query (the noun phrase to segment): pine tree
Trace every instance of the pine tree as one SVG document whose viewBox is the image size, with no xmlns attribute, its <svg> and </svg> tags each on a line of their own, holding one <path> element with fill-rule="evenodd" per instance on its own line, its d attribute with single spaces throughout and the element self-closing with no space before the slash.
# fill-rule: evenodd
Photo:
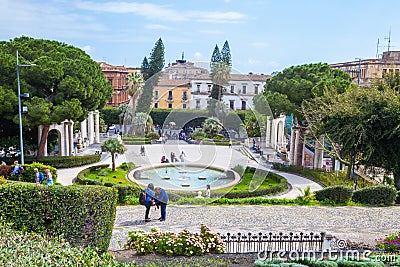
<svg viewBox="0 0 400 267">
<path fill-rule="evenodd" d="M 161 71 L 164 67 L 165 62 L 164 55 L 165 55 L 164 46 L 161 38 L 159 38 L 155 44 L 155 45 L 150 55 L 149 64 L 149 78 L 155 74 Z"/>
<path fill-rule="evenodd" d="M 144 57 L 141 67 L 141 72 L 144 80 L 147 80 L 149 77 L 149 64 L 147 58 L 148 57 Z"/>
<path fill-rule="evenodd" d="M 221 56 L 218 45 L 216 45 L 213 52 L 211 59 L 211 64 L 218 62 L 221 62 Z M 212 69 L 212 66 L 211 67 Z"/>
<path fill-rule="evenodd" d="M 221 62 L 223 62 L 229 65 L 230 66 L 232 66 L 231 57 L 230 48 L 227 40 L 226 40 L 221 51 Z"/>
</svg>

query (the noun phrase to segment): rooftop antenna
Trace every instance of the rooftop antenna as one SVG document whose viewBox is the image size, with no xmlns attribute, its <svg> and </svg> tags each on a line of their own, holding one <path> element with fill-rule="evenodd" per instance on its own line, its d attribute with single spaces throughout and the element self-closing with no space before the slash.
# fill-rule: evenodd
<svg viewBox="0 0 400 267">
<path fill-rule="evenodd" d="M 379 55 L 379 45 L 380 41 L 378 37 L 376 48 L 376 59 L 378 59 Z"/>
<path fill-rule="evenodd" d="M 389 53 L 390 49 L 391 35 L 391 30 L 390 28 L 389 35 L 389 36 L 384 39 L 387 40 L 388 40 L 388 46 L 387 44 L 388 50 L 387 50 Z"/>
<path fill-rule="evenodd" d="M 182 60 L 184 60 L 184 50 L 182 53 Z"/>
</svg>

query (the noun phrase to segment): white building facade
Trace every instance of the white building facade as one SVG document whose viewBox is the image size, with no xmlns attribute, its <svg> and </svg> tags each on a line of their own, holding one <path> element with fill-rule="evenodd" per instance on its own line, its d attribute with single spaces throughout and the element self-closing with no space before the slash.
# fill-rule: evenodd
<svg viewBox="0 0 400 267">
<path fill-rule="evenodd" d="M 226 86 L 224 86 L 224 90 L 222 100 L 231 110 L 245 110 L 253 108 L 253 99 L 254 95 L 262 93 L 266 80 L 272 77 L 268 75 L 251 74 L 247 75 L 241 74 L 231 74 L 230 80 Z M 195 78 L 191 80 L 191 88 L 190 109 L 198 109 L 202 110 L 207 109 L 208 103 L 213 84 L 210 75 L 206 74 Z"/>
</svg>

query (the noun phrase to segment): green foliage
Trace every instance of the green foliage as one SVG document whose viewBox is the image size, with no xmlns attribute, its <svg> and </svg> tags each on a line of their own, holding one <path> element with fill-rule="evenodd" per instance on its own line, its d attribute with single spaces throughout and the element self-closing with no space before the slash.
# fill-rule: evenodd
<svg viewBox="0 0 400 267">
<path fill-rule="evenodd" d="M 160 137 L 161 136 L 157 133 L 153 132 L 148 132 L 150 133 L 146 133 L 145 136 L 147 139 L 154 140 L 158 140 Z"/>
<path fill-rule="evenodd" d="M 8 177 L 11 173 L 13 169 L 12 166 L 8 165 L 0 165 L 0 176 L 2 176 L 7 179 Z"/>
<path fill-rule="evenodd" d="M 207 133 L 212 139 L 214 136 L 215 135 L 221 131 L 223 127 L 218 119 L 219 118 L 211 117 L 205 120 L 202 125 L 203 128 L 203 132 Z"/>
<path fill-rule="evenodd" d="M 189 136 L 194 140 L 202 140 L 209 137 L 208 136 L 205 132 L 202 131 L 202 130 L 198 130 L 194 132 Z"/>
<path fill-rule="evenodd" d="M 337 186 L 331 186 L 318 191 L 314 192 L 316 200 L 322 201 L 325 200 L 330 200 L 335 202 L 336 203 L 346 203 L 350 200 L 351 200 L 353 192 L 352 188 L 344 186 L 339 185 Z"/>
<path fill-rule="evenodd" d="M 26 230 L 30 232 L 43 233 L 50 237 L 55 237 L 61 235 L 74 246 L 94 247 L 98 247 L 100 251 L 107 251 L 111 237 L 112 229 L 115 217 L 115 207 L 117 200 L 117 191 L 112 188 L 93 186 L 46 186 L 34 184 L 20 183 L 8 183 L 0 187 L 0 214 L 7 222 L 12 223 L 12 228 Z"/>
<path fill-rule="evenodd" d="M 136 230 L 129 232 L 127 244 L 125 246 L 136 251 L 140 255 L 155 253 L 167 255 L 171 256 L 180 255 L 190 256 L 201 255 L 208 253 L 223 253 L 225 248 L 223 242 L 219 236 L 211 231 L 209 228 L 202 224 L 200 228 L 200 234 L 196 233 L 192 233 L 186 230 L 181 231 L 177 234 L 170 232 L 159 232 L 155 229 L 149 233 L 145 233 L 144 231 Z"/>
<path fill-rule="evenodd" d="M 179 126 L 185 126 L 183 125 L 194 127 L 201 125 L 205 119 L 209 117 L 207 110 L 202 110 L 180 109 L 151 109 L 150 116 L 152 117 L 154 125 L 168 125 L 169 122 L 173 121 Z"/>
<path fill-rule="evenodd" d="M 137 185 L 115 185 L 112 187 L 118 190 L 118 202 L 119 204 L 123 204 L 127 203 L 127 198 L 129 197 L 133 197 L 137 199 L 138 199 L 140 193 L 143 189 L 141 188 Z"/>
<path fill-rule="evenodd" d="M 357 261 L 342 259 L 340 259 L 336 261 L 338 267 L 383 267 L 385 266 L 383 262 L 377 261 Z"/>
<path fill-rule="evenodd" d="M 240 145 L 240 141 L 234 140 L 225 139 L 221 140 L 211 139 L 203 139 L 202 142 L 203 145 L 213 145 L 228 146 L 231 141 L 232 143 L 232 145 Z"/>
<path fill-rule="evenodd" d="M 161 38 L 159 38 L 156 42 L 154 47 L 150 55 L 149 60 L 149 70 L 148 77 L 150 77 L 157 73 L 161 72 L 164 67 L 165 61 L 164 57 L 165 51 L 163 42 Z"/>
<path fill-rule="evenodd" d="M 112 267 L 135 266 L 135 264 L 120 263 L 115 261 L 111 255 L 106 253 L 102 253 L 95 249 L 89 248 L 76 248 L 71 246 L 68 242 L 61 238 L 53 238 L 47 239 L 41 235 L 34 233 L 30 233 L 13 230 L 8 224 L 0 223 L 0 249 L 2 257 L 0 257 L 0 266 L 12 266 L 21 267 L 28 266 L 32 267 L 51 266 L 64 266 L 101 267 L 105 266 Z"/>
<path fill-rule="evenodd" d="M 335 261 L 323 260 L 324 261 L 319 260 L 304 258 L 299 258 L 291 261 L 297 263 L 298 263 L 311 267 L 338 267 L 337 263 Z"/>
<path fill-rule="evenodd" d="M 123 154 L 124 153 L 126 149 L 123 144 L 120 143 L 118 139 L 114 138 L 110 138 L 106 140 L 101 144 L 101 148 L 103 152 L 105 151 L 111 153 L 112 163 L 112 171 L 115 171 L 115 153 Z"/>
<path fill-rule="evenodd" d="M 119 111 L 118 107 L 107 106 L 100 110 L 100 113 L 104 121 L 104 123 L 108 125 L 113 124 L 118 124 L 120 123 L 119 118 L 120 111 Z"/>
<path fill-rule="evenodd" d="M 229 44 L 227 40 L 226 40 L 221 50 L 221 54 L 220 52 L 221 58 L 221 62 L 223 62 L 230 66 L 232 65 L 232 61 L 231 56 Z"/>
<path fill-rule="evenodd" d="M 242 178 L 242 174 L 243 175 L 245 170 L 243 166 L 238 164 L 236 165 L 231 169 L 240 175 Z"/>
<path fill-rule="evenodd" d="M 378 185 L 380 186 L 376 186 L 364 188 L 354 192 L 353 195 L 352 199 L 355 203 L 356 202 L 364 204 L 379 205 L 391 205 L 395 203 L 395 200 L 397 195 L 397 191 L 394 187 L 386 185 Z"/>
<path fill-rule="evenodd" d="M 39 162 L 43 164 L 50 165 L 56 168 L 68 168 L 77 167 L 90 164 L 95 163 L 100 161 L 101 155 L 97 154 L 92 154 L 94 155 L 74 156 L 54 156 L 44 157 L 39 160 L 38 160 L 34 157 L 25 157 L 25 163 Z"/>
<path fill-rule="evenodd" d="M 50 171 L 52 175 L 53 183 L 57 182 L 58 173 L 57 175 L 57 169 L 49 165 L 45 165 L 41 163 L 34 162 L 31 164 L 26 164 L 22 165 L 24 169 L 24 173 L 20 175 L 20 181 L 23 182 L 35 183 L 35 178 L 34 168 L 38 168 L 40 172 L 44 173 L 44 170 L 48 168 Z M 10 180 L 15 180 L 15 176 L 9 176 Z"/>
<path fill-rule="evenodd" d="M 0 175 L 0 185 L 5 184 L 7 182 L 6 178 L 2 175 Z"/>
</svg>

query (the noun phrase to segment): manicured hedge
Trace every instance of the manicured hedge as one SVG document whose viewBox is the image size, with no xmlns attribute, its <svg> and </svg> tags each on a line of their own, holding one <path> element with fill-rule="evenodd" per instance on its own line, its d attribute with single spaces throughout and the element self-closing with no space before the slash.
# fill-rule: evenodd
<svg viewBox="0 0 400 267">
<path fill-rule="evenodd" d="M 137 140 L 131 141 L 127 141 L 129 140 L 125 141 L 124 140 L 124 145 L 140 145 L 151 144 L 151 140 L 135 141 Z"/>
<path fill-rule="evenodd" d="M 215 145 L 228 146 L 230 142 L 230 141 L 225 139 L 223 140 L 206 139 L 203 139 L 202 142 L 203 145 Z M 240 145 L 240 141 L 234 140 L 232 140 L 232 145 Z"/>
<path fill-rule="evenodd" d="M 209 110 L 195 110 L 183 109 L 179 110 L 175 109 L 174 110 L 170 109 L 151 109 L 150 116 L 152 117 L 154 125 L 164 125 L 168 117 L 168 122 L 172 121 L 176 123 L 177 125 L 184 126 L 184 125 L 193 127 L 197 126 L 202 125 L 203 121 L 209 117 Z"/>
<path fill-rule="evenodd" d="M 68 168 L 81 166 L 90 164 L 95 163 L 100 161 L 101 155 L 99 154 L 92 154 L 94 155 L 76 156 L 50 156 L 39 159 L 29 156 L 24 158 L 25 164 L 29 164 L 34 162 L 38 162 L 46 165 L 50 165 L 56 168 Z M 19 158 L 6 158 L 6 164 L 12 165 L 15 160 L 19 160 Z"/>
<path fill-rule="evenodd" d="M 127 197 L 130 196 L 136 197 L 138 198 L 140 193 L 142 190 L 139 186 L 133 185 L 120 185 L 114 184 L 112 187 L 118 190 L 118 203 L 121 204 L 125 204 L 126 200 Z"/>
<path fill-rule="evenodd" d="M 331 186 L 315 192 L 315 197 L 317 201 L 329 200 L 333 201 L 336 203 L 347 203 L 350 199 L 351 201 L 352 193 L 352 188 L 344 186 Z"/>
<path fill-rule="evenodd" d="M 107 251 L 110 241 L 116 212 L 117 194 L 117 190 L 101 186 L 48 186 L 25 183 L 6 183 L 0 187 L 0 216 L 4 218 L 7 222 L 12 223 L 13 229 L 26 230 L 38 233 L 46 233 L 47 236 L 53 237 L 61 235 L 74 246 L 94 247 L 98 247 L 100 251 Z"/>
<path fill-rule="evenodd" d="M 361 204 L 382 205 L 380 204 L 387 205 L 391 205 L 395 203 L 396 198 L 397 194 L 397 190 L 392 186 L 384 185 L 381 185 L 377 186 L 364 188 L 354 192 L 352 198 L 354 202 L 363 203 Z"/>
<path fill-rule="evenodd" d="M 42 164 L 42 163 L 33 162 L 32 164 L 26 164 L 22 165 L 25 171 L 24 172 L 20 177 L 20 181 L 24 182 L 35 183 L 35 177 L 34 168 L 38 168 L 38 170 L 44 174 L 44 169 L 49 168 L 50 171 L 52 175 L 53 183 L 57 182 L 58 173 L 57 175 L 57 169 L 51 166 Z M 15 180 L 15 176 L 12 175 L 8 177 L 12 180 Z"/>
<path fill-rule="evenodd" d="M 82 185 L 102 185 L 102 183 L 98 181 L 85 178 L 86 175 L 92 171 L 107 168 L 109 167 L 109 164 L 100 164 L 98 165 L 92 166 L 85 169 L 79 172 L 76 178 L 76 179 L 73 180 L 73 183 L 76 183 Z"/>
</svg>

